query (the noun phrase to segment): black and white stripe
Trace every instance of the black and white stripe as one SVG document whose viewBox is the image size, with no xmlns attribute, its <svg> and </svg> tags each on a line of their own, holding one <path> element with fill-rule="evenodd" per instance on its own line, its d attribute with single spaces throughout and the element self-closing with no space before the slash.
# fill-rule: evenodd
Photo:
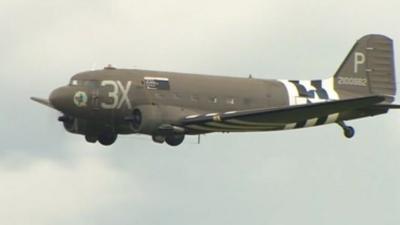
<svg viewBox="0 0 400 225">
<path fill-rule="evenodd" d="M 338 100 L 339 98 L 338 94 L 334 88 L 334 82 L 333 78 L 329 78 L 331 79 L 321 80 L 280 80 L 286 88 L 289 98 L 289 105 L 293 105 L 310 104 L 319 102 L 323 102 L 333 100 Z M 336 121 L 339 115 L 340 114 L 336 113 L 328 116 L 324 116 L 319 118 L 312 118 L 305 121 L 300 121 L 296 123 L 287 124 L 284 129 L 290 129 L 308 127 L 332 123 Z"/>
</svg>

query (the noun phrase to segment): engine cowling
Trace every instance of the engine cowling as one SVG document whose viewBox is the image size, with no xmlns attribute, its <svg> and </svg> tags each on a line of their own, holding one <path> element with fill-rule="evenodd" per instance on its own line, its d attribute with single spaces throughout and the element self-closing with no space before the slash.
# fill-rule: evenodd
<svg viewBox="0 0 400 225">
<path fill-rule="evenodd" d="M 77 122 L 75 118 L 70 116 L 65 115 L 58 117 L 58 121 L 62 122 L 65 129 L 70 132 L 73 133 L 77 133 L 77 127 L 76 122 Z"/>
<path fill-rule="evenodd" d="M 193 112 L 185 110 L 184 108 L 174 106 L 160 105 L 142 105 L 136 107 L 132 112 L 131 116 L 127 119 L 130 121 L 130 126 L 133 132 L 138 133 L 148 134 L 152 135 L 158 132 L 170 132 L 171 134 L 180 133 L 184 133 L 183 128 L 178 127 L 174 126 L 186 115 L 194 114 Z"/>
<path fill-rule="evenodd" d="M 59 116 L 58 121 L 62 122 L 65 129 L 67 131 L 71 133 L 78 134 L 86 134 L 88 131 L 88 124 L 86 120 L 78 119 L 77 118 L 65 115 L 64 115 L 60 117 Z"/>
<path fill-rule="evenodd" d="M 159 107 L 158 107 L 154 105 L 142 105 L 144 106 L 139 106 L 134 109 L 131 116 L 130 121 L 131 128 L 134 132 L 139 133 L 152 134 L 163 122 L 162 112 L 160 111 Z"/>
</svg>

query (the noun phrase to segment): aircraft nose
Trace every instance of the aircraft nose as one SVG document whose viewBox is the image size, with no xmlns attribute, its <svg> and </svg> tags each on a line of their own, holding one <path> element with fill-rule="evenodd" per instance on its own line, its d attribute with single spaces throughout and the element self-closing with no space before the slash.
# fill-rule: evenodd
<svg viewBox="0 0 400 225">
<path fill-rule="evenodd" d="M 67 87 L 61 87 L 52 91 L 49 97 L 49 100 L 52 106 L 57 109 L 61 111 L 63 110 L 64 106 L 68 104 L 68 100 L 70 95 L 68 89 L 67 91 Z"/>
</svg>

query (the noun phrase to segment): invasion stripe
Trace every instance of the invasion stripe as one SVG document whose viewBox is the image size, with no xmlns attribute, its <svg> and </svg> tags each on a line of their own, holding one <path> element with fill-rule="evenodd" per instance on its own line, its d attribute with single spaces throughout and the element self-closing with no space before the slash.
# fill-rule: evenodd
<svg viewBox="0 0 400 225">
<path fill-rule="evenodd" d="M 334 100 L 338 100 L 339 98 L 339 96 L 335 89 L 334 84 L 334 78 L 328 78 L 330 79 L 323 80 L 322 83 L 322 88 L 327 91 L 327 92 L 329 99 Z"/>
<path fill-rule="evenodd" d="M 306 124 L 307 120 L 303 121 L 297 122 L 295 128 L 303 128 Z"/>
<path fill-rule="evenodd" d="M 329 115 L 326 122 L 325 123 L 325 124 L 332 123 L 336 122 L 339 116 L 339 113 L 337 113 Z"/>
<path fill-rule="evenodd" d="M 312 98 L 314 98 L 313 94 L 316 89 L 315 87 L 311 85 L 311 81 L 309 80 L 300 80 L 299 83 L 299 85 L 303 86 L 305 88 L 307 97 Z"/>
<path fill-rule="evenodd" d="M 294 80 L 290 80 L 291 84 L 292 82 L 296 87 L 298 92 L 298 96 L 303 97 L 308 97 L 308 93 L 306 88 L 302 85 L 301 85 L 299 81 Z"/>
<path fill-rule="evenodd" d="M 306 125 L 305 123 L 305 127 L 310 127 L 315 126 L 315 125 L 318 120 L 318 118 L 315 118 L 307 120 Z"/>
<path fill-rule="evenodd" d="M 311 85 L 315 87 L 317 89 L 322 89 L 322 80 L 312 80 L 311 83 Z"/>
<path fill-rule="evenodd" d="M 322 86 L 322 81 L 320 80 L 313 80 L 315 81 L 311 81 L 311 85 L 314 87 L 315 87 L 317 95 L 320 97 L 318 98 L 325 99 L 329 99 L 329 97 L 327 91 L 328 90 L 325 90 Z"/>
<path fill-rule="evenodd" d="M 318 118 L 317 123 L 316 121 L 316 125 L 322 125 L 326 123 L 328 117 L 326 116 Z"/>
<path fill-rule="evenodd" d="M 289 123 L 291 124 L 287 124 L 284 129 L 294 129 L 296 127 L 296 123 Z"/>
<path fill-rule="evenodd" d="M 288 103 L 291 107 L 291 105 L 296 105 L 296 96 L 298 96 L 298 92 L 296 86 L 292 83 L 287 80 L 280 80 L 280 82 L 282 82 L 286 89 L 288 97 Z"/>
</svg>

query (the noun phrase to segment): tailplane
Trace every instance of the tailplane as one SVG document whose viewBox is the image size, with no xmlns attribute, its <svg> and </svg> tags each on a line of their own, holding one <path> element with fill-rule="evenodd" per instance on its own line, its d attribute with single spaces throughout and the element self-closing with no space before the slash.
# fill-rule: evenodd
<svg viewBox="0 0 400 225">
<path fill-rule="evenodd" d="M 387 96 L 386 102 L 393 102 L 396 91 L 393 42 L 390 38 L 380 35 L 367 35 L 360 39 L 356 43 L 334 76 L 334 87 L 338 94 L 346 98 L 362 96 L 377 95 L 382 95 Z"/>
</svg>

